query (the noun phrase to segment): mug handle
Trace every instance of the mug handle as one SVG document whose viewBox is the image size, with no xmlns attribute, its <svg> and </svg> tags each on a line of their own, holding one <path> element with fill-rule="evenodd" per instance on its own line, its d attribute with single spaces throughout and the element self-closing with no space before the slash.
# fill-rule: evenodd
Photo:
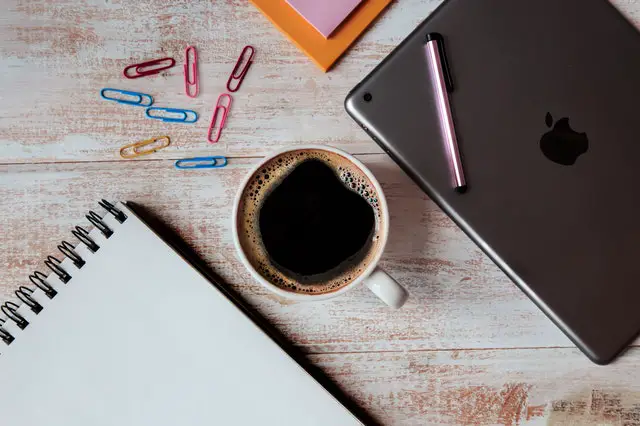
<svg viewBox="0 0 640 426">
<path fill-rule="evenodd" d="M 372 274 L 365 279 L 365 283 L 370 290 L 387 305 L 395 309 L 402 307 L 409 297 L 407 290 L 380 268 L 376 268 Z"/>
</svg>

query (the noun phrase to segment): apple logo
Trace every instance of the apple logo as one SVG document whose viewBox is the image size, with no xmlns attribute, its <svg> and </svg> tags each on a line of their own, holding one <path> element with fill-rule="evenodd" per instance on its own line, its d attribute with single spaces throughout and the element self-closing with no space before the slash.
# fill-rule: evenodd
<svg viewBox="0 0 640 426">
<path fill-rule="evenodd" d="M 540 142 L 540 147 L 544 155 L 550 160 L 556 163 L 569 166 L 574 164 L 579 156 L 587 152 L 589 147 L 589 142 L 586 133 L 579 133 L 573 130 L 569 124 L 569 118 L 562 118 L 555 123 L 551 114 L 547 112 L 546 119 L 546 126 L 553 129 L 543 135 Z"/>
</svg>

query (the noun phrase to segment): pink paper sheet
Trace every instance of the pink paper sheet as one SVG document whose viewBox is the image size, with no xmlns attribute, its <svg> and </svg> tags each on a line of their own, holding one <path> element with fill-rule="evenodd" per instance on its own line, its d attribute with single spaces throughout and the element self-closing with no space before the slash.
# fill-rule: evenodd
<svg viewBox="0 0 640 426">
<path fill-rule="evenodd" d="M 362 0 L 285 0 L 318 31 L 327 39 L 335 29 L 343 22 Z"/>
</svg>

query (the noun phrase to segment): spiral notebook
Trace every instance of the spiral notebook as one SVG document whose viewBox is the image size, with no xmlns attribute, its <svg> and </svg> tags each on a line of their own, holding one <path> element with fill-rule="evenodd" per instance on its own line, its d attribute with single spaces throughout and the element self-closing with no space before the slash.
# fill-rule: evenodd
<svg viewBox="0 0 640 426">
<path fill-rule="evenodd" d="M 15 426 L 66 426 L 287 425 L 360 425 L 360 421 L 298 364 L 228 297 L 220 285 L 209 280 L 192 264 L 147 225 L 130 205 L 103 203 L 108 212 L 103 216 L 93 213 L 88 216 L 95 228 L 88 232 L 78 226 L 73 232 L 80 242 L 77 246 L 64 242 L 59 248 L 66 256 L 60 263 L 50 256 L 46 263 L 52 273 L 31 275 L 32 288 L 25 286 L 16 291 L 22 303 L 6 302 L 2 310 L 7 317 L 0 324 L 0 423 Z"/>
</svg>

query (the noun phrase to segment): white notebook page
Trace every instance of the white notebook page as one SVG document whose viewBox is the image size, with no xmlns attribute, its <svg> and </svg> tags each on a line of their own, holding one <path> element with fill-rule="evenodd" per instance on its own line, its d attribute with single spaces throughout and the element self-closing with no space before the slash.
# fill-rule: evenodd
<svg viewBox="0 0 640 426">
<path fill-rule="evenodd" d="M 95 228 L 90 235 L 101 247 L 92 255 L 81 243 L 77 250 L 87 262 L 79 271 L 67 258 L 62 265 L 73 277 L 66 285 L 52 277 L 46 280 L 60 292 L 51 301 L 39 290 L 33 295 L 45 307 L 37 317 L 24 306 L 19 310 L 31 323 L 22 332 L 7 322 L 6 326 L 16 338 L 9 347 L 0 342 L 0 424 L 15 426 L 117 426 L 308 425 L 360 425 L 359 421 L 337 401 L 255 325 L 218 290 L 122 204 L 117 205 L 129 218 L 121 225 L 108 213 L 104 220 L 115 232 L 107 241 Z"/>
</svg>

